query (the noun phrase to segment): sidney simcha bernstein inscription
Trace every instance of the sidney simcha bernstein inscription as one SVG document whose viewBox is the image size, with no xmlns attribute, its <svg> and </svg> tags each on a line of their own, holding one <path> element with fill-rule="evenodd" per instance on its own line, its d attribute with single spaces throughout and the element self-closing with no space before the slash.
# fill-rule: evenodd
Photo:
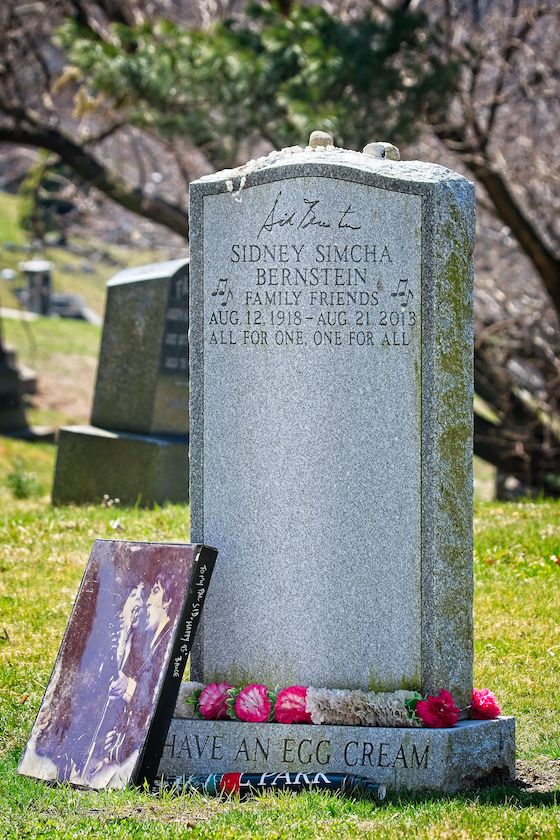
<svg viewBox="0 0 560 840">
<path fill-rule="evenodd" d="M 121 788 L 131 783 L 151 782 L 155 776 L 187 658 L 198 623 L 217 552 L 208 546 L 96 540 L 94 545 L 46 692 L 18 770 L 21 774 L 48 781 L 65 781 L 77 786 L 97 789 Z"/>
</svg>

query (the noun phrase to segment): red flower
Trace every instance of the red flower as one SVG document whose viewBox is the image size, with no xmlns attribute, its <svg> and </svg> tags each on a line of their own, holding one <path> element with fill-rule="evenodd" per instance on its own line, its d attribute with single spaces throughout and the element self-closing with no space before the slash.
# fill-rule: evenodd
<svg viewBox="0 0 560 840">
<path fill-rule="evenodd" d="M 295 723 L 311 723 L 311 716 L 306 710 L 306 704 L 307 688 L 303 686 L 295 686 L 281 689 L 278 693 L 275 704 L 275 711 L 274 715 L 277 722 L 286 724 Z"/>
<path fill-rule="evenodd" d="M 494 694 L 486 689 L 474 689 L 472 695 L 471 718 L 481 720 L 488 720 L 497 718 L 501 713 L 501 709 Z"/>
<path fill-rule="evenodd" d="M 450 727 L 455 725 L 459 719 L 460 709 L 455 706 L 451 694 L 445 690 L 441 689 L 438 697 L 430 696 L 425 700 L 419 701 L 416 705 L 416 713 L 425 725 L 432 728 L 443 727 Z"/>
<path fill-rule="evenodd" d="M 238 720 L 250 722 L 265 722 L 269 720 L 272 708 L 271 700 L 269 696 L 267 686 L 259 684 L 250 684 L 241 689 L 235 697 L 234 706 L 234 710 L 235 716 Z"/>
<path fill-rule="evenodd" d="M 226 703 L 229 689 L 233 687 L 227 682 L 206 685 L 200 692 L 198 699 L 198 709 L 202 717 L 208 720 L 218 720 L 227 718 L 227 708 Z"/>
</svg>

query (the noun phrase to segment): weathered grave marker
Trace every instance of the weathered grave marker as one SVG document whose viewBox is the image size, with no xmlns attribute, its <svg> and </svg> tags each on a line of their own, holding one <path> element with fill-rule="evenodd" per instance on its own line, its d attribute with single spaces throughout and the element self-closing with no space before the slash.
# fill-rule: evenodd
<svg viewBox="0 0 560 840">
<path fill-rule="evenodd" d="M 188 324 L 188 263 L 185 259 L 166 262 L 120 271 L 107 285 L 107 305 L 92 414 L 92 424 L 104 428 L 150 433 L 186 433 L 189 419 L 184 417 L 187 398 L 188 354 L 187 340 Z"/>
<path fill-rule="evenodd" d="M 438 166 L 374 160 L 358 153 L 331 150 L 290 155 L 250 174 L 237 203 L 226 187 L 227 176 L 212 176 L 192 185 L 192 477 L 192 533 L 220 546 L 223 559 L 208 600 L 195 672 L 206 681 L 236 673 L 241 680 L 384 689 L 446 686 L 464 700 L 470 695 L 472 651 L 471 435 L 472 363 L 471 329 L 473 193 L 468 181 Z M 224 604 L 231 603 L 231 621 L 224 613 Z"/>
<path fill-rule="evenodd" d="M 180 544 L 95 540 L 43 701 L 18 768 L 19 774 L 51 782 L 55 781 L 101 790 L 154 781 L 168 725 L 217 554 L 211 547 Z"/>
<path fill-rule="evenodd" d="M 19 268 L 25 274 L 26 284 L 23 300 L 25 307 L 28 311 L 45 316 L 49 314 L 52 283 L 52 273 L 53 265 L 50 261 L 38 259 L 25 261 L 20 263 Z"/>
<path fill-rule="evenodd" d="M 218 545 L 222 562 L 216 571 L 193 655 L 192 678 L 201 682 L 264 683 L 274 687 L 296 684 L 333 688 L 449 690 L 458 704 L 467 706 L 472 692 L 472 269 L 474 198 L 472 183 L 443 167 L 417 162 L 402 162 L 320 147 L 286 151 L 236 171 L 215 174 L 191 184 L 191 539 Z M 264 755 L 233 755 L 244 737 L 269 738 L 273 755 L 279 760 L 282 737 L 295 738 L 290 767 L 306 770 L 296 744 L 322 736 L 315 728 L 268 725 L 259 733 L 249 724 L 223 724 L 222 760 L 208 761 L 209 769 L 275 769 Z M 431 773 L 393 775 L 399 786 L 457 788 L 470 783 L 456 771 L 468 749 L 485 735 L 467 722 L 441 735 Z M 495 725 L 508 748 L 490 749 L 468 765 L 471 781 L 497 767 L 512 771 L 512 723 Z M 175 721 L 175 738 L 186 737 L 185 770 L 191 772 L 188 737 L 209 735 L 212 723 Z M 345 751 L 348 732 L 324 736 L 335 749 L 325 766 L 350 770 Z M 388 733 L 397 753 L 403 737 L 420 749 L 427 735 Z M 177 754 L 170 742 L 162 767 L 177 770 Z M 394 159 L 398 150 L 378 144 L 367 151 Z M 378 765 L 362 761 L 361 771 L 377 779 Z M 456 743 L 454 761 L 447 758 Z"/>
<path fill-rule="evenodd" d="M 52 500 L 58 503 L 96 501 L 106 495 L 119 498 L 122 502 L 148 504 L 187 500 L 185 482 L 188 460 L 188 421 L 186 409 L 188 394 L 188 260 L 183 259 L 128 269 L 117 274 L 107 285 L 107 303 L 92 414 L 92 425 L 67 427 L 60 430 L 57 462 Z"/>
<path fill-rule="evenodd" d="M 264 724 L 223 721 L 182 720 L 175 717 L 168 733 L 160 772 L 171 775 L 235 772 L 287 773 L 294 781 L 298 773 L 346 773 L 368 778 L 394 789 L 420 790 L 438 789 L 451 792 L 470 787 L 485 776 L 499 782 L 509 778 L 515 765 L 514 723 L 512 718 L 489 721 L 464 721 L 452 729 L 441 729 Z"/>
</svg>

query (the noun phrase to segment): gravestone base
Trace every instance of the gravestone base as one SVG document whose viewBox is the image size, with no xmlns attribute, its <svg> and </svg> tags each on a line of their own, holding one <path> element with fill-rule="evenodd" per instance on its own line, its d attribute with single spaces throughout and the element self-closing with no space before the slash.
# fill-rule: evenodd
<svg viewBox="0 0 560 840">
<path fill-rule="evenodd" d="M 504 717 L 491 721 L 465 721 L 446 729 L 292 725 L 243 723 L 232 721 L 207 721 L 173 718 L 159 768 L 159 775 L 181 775 L 233 772 L 260 773 L 338 773 L 358 775 L 393 790 L 453 792 L 513 780 L 515 776 L 515 721 L 513 717 Z"/>
<path fill-rule="evenodd" d="M 188 499 L 186 480 L 188 465 L 188 435 L 146 435 L 129 432 L 115 431 L 85 425 L 60 428 L 57 458 L 52 498 L 55 504 L 100 502 L 104 495 L 119 499 L 121 503 L 148 506 L 166 503 L 186 503 Z"/>
</svg>

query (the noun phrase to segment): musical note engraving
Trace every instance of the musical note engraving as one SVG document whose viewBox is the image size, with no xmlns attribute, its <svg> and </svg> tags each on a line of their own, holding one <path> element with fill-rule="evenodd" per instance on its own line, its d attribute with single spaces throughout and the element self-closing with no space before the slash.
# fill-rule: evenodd
<svg viewBox="0 0 560 840">
<path fill-rule="evenodd" d="M 410 300 L 412 300 L 414 296 L 413 292 L 408 288 L 408 279 L 399 279 L 398 281 L 397 290 L 391 293 L 391 297 L 397 297 L 401 298 L 401 307 L 406 308 Z"/>
<path fill-rule="evenodd" d="M 211 293 L 211 296 L 216 297 L 224 297 L 224 300 L 219 301 L 221 306 L 226 306 L 229 301 L 233 299 L 233 295 L 232 290 L 227 288 L 228 280 L 227 278 L 220 278 L 216 287 Z"/>
</svg>

